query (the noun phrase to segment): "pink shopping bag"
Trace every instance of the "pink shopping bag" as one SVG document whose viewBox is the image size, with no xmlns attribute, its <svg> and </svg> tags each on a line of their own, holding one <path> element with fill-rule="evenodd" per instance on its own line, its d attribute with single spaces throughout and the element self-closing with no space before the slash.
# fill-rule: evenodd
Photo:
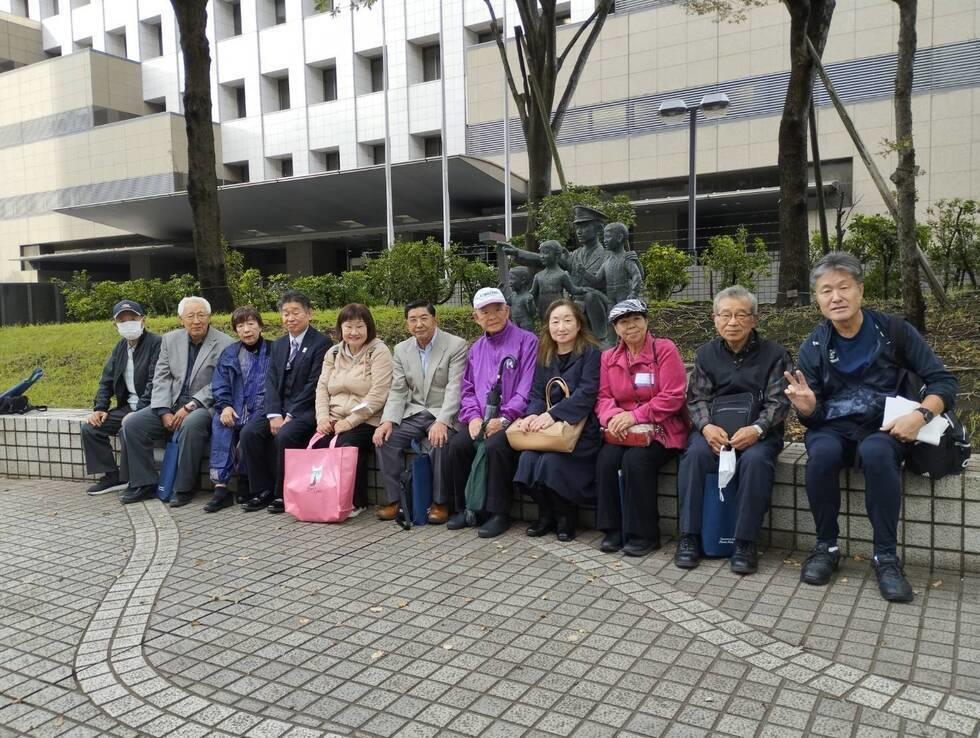
<svg viewBox="0 0 980 738">
<path fill-rule="evenodd" d="M 284 493 L 285 511 L 301 521 L 310 522 L 344 522 L 351 513 L 358 454 L 357 447 L 336 447 L 337 435 L 333 437 L 328 448 L 315 449 L 311 447 L 324 436 L 318 433 L 313 436 L 306 449 L 289 449 L 285 450 Z"/>
</svg>

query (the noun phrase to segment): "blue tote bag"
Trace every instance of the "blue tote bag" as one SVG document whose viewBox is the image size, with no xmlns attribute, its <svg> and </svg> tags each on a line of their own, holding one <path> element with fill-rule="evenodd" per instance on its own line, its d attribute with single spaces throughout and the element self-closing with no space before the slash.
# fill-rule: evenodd
<svg viewBox="0 0 980 738">
<path fill-rule="evenodd" d="M 704 555 L 710 557 L 729 557 L 734 553 L 736 512 L 735 501 L 737 486 L 737 476 L 721 491 L 718 487 L 718 474 L 709 472 L 705 479 L 703 490 L 703 507 L 701 537 Z"/>
<path fill-rule="evenodd" d="M 160 472 L 156 494 L 157 498 L 165 502 L 169 501 L 173 495 L 178 463 L 179 447 L 178 448 L 179 431 L 172 434 L 166 446 Z"/>
</svg>

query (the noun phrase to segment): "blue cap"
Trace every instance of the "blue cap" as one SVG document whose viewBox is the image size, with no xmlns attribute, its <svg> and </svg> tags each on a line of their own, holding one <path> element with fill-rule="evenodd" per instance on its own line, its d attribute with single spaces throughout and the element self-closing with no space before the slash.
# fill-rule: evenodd
<svg viewBox="0 0 980 738">
<path fill-rule="evenodd" d="M 141 306 L 137 302 L 126 300 L 115 303 L 112 311 L 113 319 L 117 318 L 120 313 L 127 311 L 133 312 L 142 318 L 145 314 Z"/>
</svg>

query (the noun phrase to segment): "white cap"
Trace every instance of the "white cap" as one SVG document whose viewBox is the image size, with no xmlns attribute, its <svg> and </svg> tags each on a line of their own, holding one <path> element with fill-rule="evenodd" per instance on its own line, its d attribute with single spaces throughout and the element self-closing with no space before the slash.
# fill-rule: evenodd
<svg viewBox="0 0 980 738">
<path fill-rule="evenodd" d="M 496 288 L 486 287 L 477 291 L 473 298 L 473 305 L 474 309 L 480 309 L 491 304 L 506 304 L 506 300 L 501 290 Z"/>
</svg>

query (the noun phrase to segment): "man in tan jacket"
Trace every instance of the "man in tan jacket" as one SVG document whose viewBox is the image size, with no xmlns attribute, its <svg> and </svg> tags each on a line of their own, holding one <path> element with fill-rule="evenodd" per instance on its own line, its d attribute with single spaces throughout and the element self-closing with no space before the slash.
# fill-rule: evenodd
<svg viewBox="0 0 980 738">
<path fill-rule="evenodd" d="M 388 503 L 378 509 L 378 519 L 393 520 L 399 508 L 400 480 L 403 452 L 413 441 L 426 438 L 430 446 L 433 465 L 433 502 L 428 515 L 428 523 L 443 524 L 448 518 L 448 490 L 443 482 L 441 455 L 455 429 L 456 417 L 459 411 L 461 380 L 465 368 L 468 346 L 464 339 L 439 330 L 434 306 L 425 300 L 408 304 L 405 309 L 406 327 L 412 337 L 398 344 L 394 350 L 392 383 L 380 424 L 373 437 Z"/>
</svg>

